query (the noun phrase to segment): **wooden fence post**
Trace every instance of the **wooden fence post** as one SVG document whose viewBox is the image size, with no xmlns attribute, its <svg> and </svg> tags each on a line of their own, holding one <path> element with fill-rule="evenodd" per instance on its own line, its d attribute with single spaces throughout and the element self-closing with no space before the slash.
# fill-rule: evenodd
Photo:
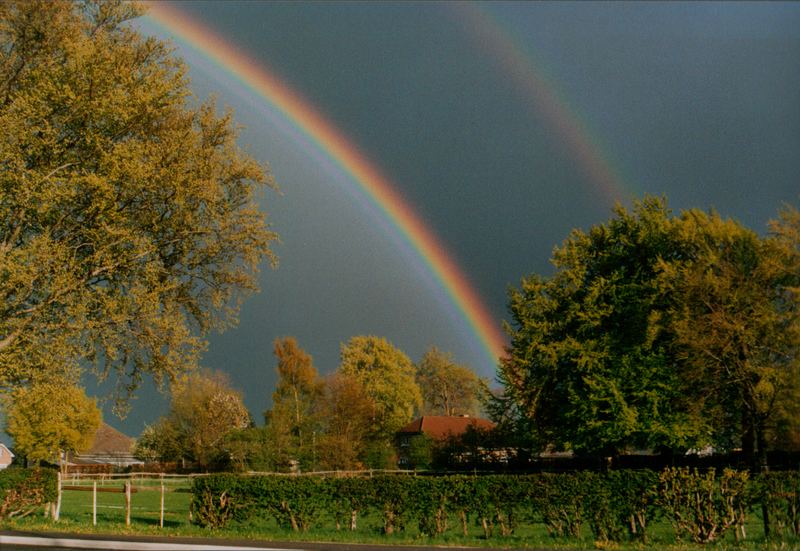
<svg viewBox="0 0 800 551">
<path fill-rule="evenodd" d="M 96 520 L 97 504 L 97 484 L 96 480 L 94 481 L 93 482 L 93 506 L 92 504 L 93 512 L 92 510 L 93 518 L 93 526 L 96 526 L 97 522 Z"/>
<path fill-rule="evenodd" d="M 130 526 L 131 512 L 131 482 L 126 480 L 125 485 L 125 492 L 126 514 L 126 526 Z"/>
<path fill-rule="evenodd" d="M 163 480 L 162 478 L 161 484 L 161 488 L 160 511 L 160 527 L 163 528 L 164 522 L 164 497 L 165 489 Z"/>
</svg>

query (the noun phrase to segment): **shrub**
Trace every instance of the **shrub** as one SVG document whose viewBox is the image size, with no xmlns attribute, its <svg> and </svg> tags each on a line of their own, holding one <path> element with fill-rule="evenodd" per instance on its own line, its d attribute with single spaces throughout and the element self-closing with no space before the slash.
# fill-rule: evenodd
<svg viewBox="0 0 800 551">
<path fill-rule="evenodd" d="M 11 467 L 0 472 L 0 519 L 26 516 L 42 505 L 53 502 L 57 499 L 58 487 L 57 471 L 49 469 L 26 469 Z"/>
<path fill-rule="evenodd" d="M 240 476 L 229 474 L 216 474 L 203 477 L 194 478 L 192 488 L 192 498 L 190 504 L 190 513 L 193 522 L 203 527 L 216 528 L 223 528 L 233 520 L 244 521 L 251 516 L 255 503 L 249 490 L 252 480 Z"/>
<path fill-rule="evenodd" d="M 758 497 L 767 514 L 768 523 L 764 530 L 781 538 L 788 536 L 800 537 L 800 471 L 786 471 L 784 472 L 772 472 L 760 474 L 756 480 Z"/>
<path fill-rule="evenodd" d="M 749 507 L 750 494 L 748 490 L 749 472 L 725 469 L 721 477 L 716 477 L 713 468 L 704 473 L 686 468 L 669 468 L 661 472 L 659 479 L 659 502 L 672 523 L 678 537 L 688 533 L 696 543 L 705 543 L 713 541 L 722 536 L 727 529 L 734 527 L 737 531 L 737 537 L 743 533 L 743 526 L 746 511 Z"/>
<path fill-rule="evenodd" d="M 559 537 L 579 537 L 584 516 L 583 481 L 580 477 L 573 473 L 556 474 L 552 473 L 543 473 L 537 476 L 539 483 L 539 490 L 533 497 L 534 508 L 541 514 L 549 535 Z"/>
</svg>

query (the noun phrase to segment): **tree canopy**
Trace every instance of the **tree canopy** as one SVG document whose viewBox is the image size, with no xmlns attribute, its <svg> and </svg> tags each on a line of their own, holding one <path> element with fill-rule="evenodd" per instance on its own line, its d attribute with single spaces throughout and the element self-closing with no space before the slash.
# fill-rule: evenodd
<svg viewBox="0 0 800 551">
<path fill-rule="evenodd" d="M 0 3 L 0 159 L 0 384 L 5 387 L 33 379 L 52 368 L 49 359 L 57 355 L 67 367 L 90 359 L 101 376 L 117 372 L 123 387 L 133 388 L 144 373 L 171 378 L 195 366 L 209 330 L 225 328 L 236 320 L 239 300 L 256 288 L 256 271 L 263 259 L 275 261 L 269 245 L 275 238 L 256 202 L 258 191 L 273 182 L 266 170 L 236 146 L 237 133 L 230 111 L 220 116 L 214 102 L 198 102 L 190 95 L 185 67 L 166 44 L 140 35 L 126 23 L 141 12 L 136 4 L 114 0 L 63 1 L 23 0 Z"/>
<path fill-rule="evenodd" d="M 15 450 L 30 461 L 38 462 L 43 461 L 58 463 L 62 453 L 85 451 L 92 446 L 96 432 L 101 422 L 101 413 L 94 399 L 86 396 L 84 389 L 73 385 L 68 381 L 58 378 L 53 378 L 46 381 L 40 381 L 30 386 L 17 388 L 6 397 L 6 431 L 14 440 Z"/>
<path fill-rule="evenodd" d="M 763 237 L 720 215 L 692 210 L 673 217 L 664 200 L 650 197 L 634 205 L 632 212 L 618 206 L 611 221 L 592 227 L 587 233 L 576 229 L 553 254 L 554 276 L 533 275 L 522 280 L 521 288 L 510 290 L 510 355 L 501 362 L 500 379 L 506 390 L 494 405 L 495 412 L 512 411 L 517 431 L 529 435 L 539 447 L 550 445 L 579 452 L 611 454 L 637 447 L 685 449 L 713 444 L 725 450 L 766 434 L 759 427 L 794 402 L 798 347 L 798 270 L 797 214 L 791 208 L 773 227 L 774 236 Z"/>
<path fill-rule="evenodd" d="M 169 412 L 145 430 L 137 445 L 136 456 L 145 459 L 158 459 L 163 461 L 187 460 L 196 462 L 201 468 L 207 468 L 221 461 L 225 463 L 223 443 L 231 432 L 249 427 L 252 423 L 249 413 L 243 403 L 241 393 L 231 388 L 228 378 L 222 372 L 197 371 L 181 377 L 173 383 L 171 390 L 172 395 Z"/>
<path fill-rule="evenodd" d="M 372 336 L 357 336 L 351 338 L 341 349 L 340 374 L 354 378 L 363 388 L 365 393 L 374 403 L 373 440 L 388 443 L 392 441 L 397 430 L 410 421 L 422 405 L 422 396 L 415 378 L 415 370 L 413 364 L 406 355 L 383 338 Z"/>
<path fill-rule="evenodd" d="M 488 385 L 469 368 L 455 363 L 451 354 L 445 353 L 432 346 L 425 354 L 417 366 L 416 378 L 422 393 L 423 401 L 422 413 L 426 415 L 470 415 L 477 416 L 480 412 L 482 399 L 488 391 Z"/>
<path fill-rule="evenodd" d="M 266 430 L 272 442 L 276 463 L 285 466 L 291 460 L 299 461 L 302 469 L 308 469 L 314 462 L 316 437 L 319 431 L 317 409 L 323 394 L 323 384 L 319 379 L 311 357 L 298 344 L 295 338 L 289 337 L 274 340 L 274 354 L 277 360 L 276 370 L 278 375 L 276 389 L 272 396 L 272 409 L 265 413 Z"/>
</svg>

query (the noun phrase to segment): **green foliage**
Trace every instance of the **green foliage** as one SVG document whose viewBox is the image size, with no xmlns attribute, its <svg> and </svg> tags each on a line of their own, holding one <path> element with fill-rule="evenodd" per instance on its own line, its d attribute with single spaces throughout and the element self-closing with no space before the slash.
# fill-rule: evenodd
<svg viewBox="0 0 800 551">
<path fill-rule="evenodd" d="M 57 472 L 51 469 L 24 469 L 14 467 L 0 470 L 0 519 L 6 519 L 15 517 L 26 516 L 44 504 L 54 502 L 57 496 L 58 488 Z"/>
<path fill-rule="evenodd" d="M 267 228 L 256 194 L 272 181 L 263 167 L 236 147 L 237 132 L 230 112 L 220 115 L 214 102 L 197 103 L 190 93 L 185 67 L 168 44 L 142 36 L 128 22 L 141 12 L 135 3 L 112 0 L 62 1 L 19 0 L 0 3 L 0 120 L 5 138 L 0 145 L 0 295 L 0 386 L 20 384 L 53 370 L 82 369 L 88 359 L 102 377 L 116 372 L 123 399 L 149 373 L 158 381 L 170 379 L 196 366 L 208 333 L 235 323 L 241 298 L 257 288 L 256 272 L 262 260 L 275 260 L 269 244 L 278 237 Z"/>
<path fill-rule="evenodd" d="M 62 452 L 83 452 L 92 446 L 96 432 L 101 422 L 101 413 L 94 399 L 86 396 L 84 389 L 58 378 L 48 380 L 38 382 L 28 387 L 20 387 L 12 391 L 6 402 L 6 431 L 14 439 L 15 447 L 19 454 L 34 462 L 46 461 L 58 463 Z"/>
<path fill-rule="evenodd" d="M 549 533 L 553 536 L 560 537 L 579 537 L 584 518 L 584 509 L 585 503 L 583 496 L 585 489 L 580 475 L 544 473 L 537 477 L 538 486 L 535 492 L 531 497 L 535 508 L 541 515 Z"/>
<path fill-rule="evenodd" d="M 342 346 L 339 371 L 359 381 L 367 395 L 372 399 L 375 405 L 374 430 L 373 437 L 378 440 L 391 441 L 397 430 L 410 421 L 422 405 L 422 399 L 420 389 L 415 379 L 415 370 L 409 358 L 402 352 L 390 344 L 386 339 L 372 336 L 358 336 L 350 339 L 347 344 Z"/>
<path fill-rule="evenodd" d="M 784 539 L 790 536 L 800 537 L 800 471 L 787 471 L 785 472 L 772 472 L 759 474 L 756 479 L 758 487 L 757 491 L 759 499 L 766 509 L 769 521 L 769 529 L 770 533 L 780 539 Z"/>
<path fill-rule="evenodd" d="M 328 479 L 330 505 L 336 524 L 337 531 L 343 524 L 347 524 L 350 531 L 356 531 L 359 515 L 365 514 L 374 503 L 370 479 L 354 477 Z"/>
<path fill-rule="evenodd" d="M 631 539 L 639 540 L 646 543 L 648 524 L 660 515 L 657 504 L 659 479 L 657 472 L 650 470 L 621 470 L 606 472 L 603 478 L 608 491 L 606 492 L 608 501 L 613 505 L 613 518 L 610 522 L 616 522 L 616 528 L 608 532 L 613 532 L 621 529 L 626 531 Z"/>
<path fill-rule="evenodd" d="M 687 468 L 670 468 L 661 472 L 659 480 L 659 503 L 672 523 L 678 536 L 689 535 L 695 543 L 705 543 L 717 540 L 730 528 L 735 528 L 738 537 L 742 532 L 745 515 L 753 496 L 748 490 L 749 473 L 745 471 L 724 470 L 721 476 L 717 477 L 714 469 L 710 469 L 705 473 Z"/>
<path fill-rule="evenodd" d="M 196 462 L 202 468 L 207 469 L 224 465 L 232 459 L 226 453 L 225 442 L 231 432 L 247 428 L 251 423 L 250 415 L 243 403 L 241 393 L 231 388 L 226 376 L 220 372 L 199 371 L 181 377 L 172 386 L 172 397 L 168 414 L 146 429 L 134 452 L 140 457 L 156 457 L 162 461 L 186 460 Z"/>
<path fill-rule="evenodd" d="M 193 522 L 203 527 L 220 528 L 227 526 L 231 521 L 243 521 L 252 516 L 254 512 L 254 501 L 251 497 L 250 490 L 252 479 L 230 474 L 215 474 L 204 477 L 198 477 L 193 480 L 190 508 Z"/>
<path fill-rule="evenodd" d="M 409 444 L 407 452 L 407 457 L 409 464 L 408 468 L 415 469 L 429 469 L 433 463 L 435 442 L 432 438 L 424 434 L 413 435 L 409 439 Z"/>
<path fill-rule="evenodd" d="M 271 515 L 285 530 L 304 531 L 332 518 L 338 531 L 344 526 L 356 531 L 359 517 L 370 511 L 379 514 L 382 534 L 397 534 L 416 523 L 420 534 L 433 538 L 443 536 L 452 524 L 460 525 L 465 537 L 471 520 L 483 530 L 483 537 L 509 536 L 525 524 L 543 522 L 552 538 L 582 539 L 587 525 L 597 545 L 607 546 L 630 540 L 638 546 L 647 545 L 647 529 L 660 515 L 670 520 L 678 538 L 687 537 L 698 543 L 721 541 L 727 530 L 734 529 L 737 539 L 745 538 L 744 521 L 752 505 L 759 500 L 768 505 L 775 534 L 783 539 L 797 537 L 798 472 L 769 474 L 752 481 L 746 471 L 725 470 L 719 477 L 713 470 L 703 473 L 687 469 L 668 469 L 662 472 L 622 470 L 602 473 L 590 472 L 546 473 L 529 475 L 441 476 L 412 476 L 399 474 L 355 477 L 213 475 L 194 480 L 192 503 L 195 524 L 219 529 L 236 522 L 249 523 L 258 516 Z"/>
<path fill-rule="evenodd" d="M 637 448 L 686 450 L 712 444 L 719 449 L 740 448 L 764 465 L 770 440 L 792 438 L 800 417 L 800 212 L 786 208 L 771 226 L 772 234 L 764 237 L 716 214 L 690 210 L 673 217 L 664 200 L 646 197 L 629 211 L 618 206 L 612 219 L 585 232 L 576 229 L 552 257 L 555 274 L 548 278 L 532 274 L 509 294 L 511 350 L 501 362 L 499 377 L 505 392 L 489 407 L 495 419 L 538 450 L 551 446 L 604 457 Z"/>
<path fill-rule="evenodd" d="M 800 258 L 799 244 L 774 235 L 764 238 L 733 221 L 722 219 L 719 215 L 688 211 L 681 218 L 680 231 L 685 240 L 693 244 L 693 250 L 685 259 L 663 262 L 659 282 L 672 299 L 662 324 L 675 334 L 682 376 L 687 395 L 693 398 L 693 406 L 707 420 L 717 447 L 741 446 L 755 465 L 765 465 L 769 434 L 776 425 L 786 420 L 797 428 L 799 420 L 800 384 L 800 305 L 797 292 L 800 274 L 796 269 Z"/>
<path fill-rule="evenodd" d="M 652 335 L 648 330 L 651 318 L 663 307 L 664 297 L 656 277 L 661 261 L 682 256 L 685 247 L 675 228 L 675 222 L 663 200 L 649 198 L 635 205 L 632 213 L 619 206 L 610 222 L 594 227 L 587 233 L 575 229 L 551 259 L 557 271 L 550 279 L 535 275 L 522 280 L 521 288 L 511 290 L 509 304 L 512 317 L 510 355 L 501 362 L 499 377 L 505 388 L 504 395 L 496 401 L 494 414 L 502 419 L 509 410 L 511 419 L 541 449 L 550 445 L 579 452 L 614 454 L 628 447 L 692 446 L 703 434 L 696 418 L 684 416 L 676 373 L 670 364 L 671 336 L 667 333 Z"/>
<path fill-rule="evenodd" d="M 425 354 L 417 366 L 416 380 L 422 392 L 423 404 L 422 415 L 443 415 L 448 416 L 465 414 L 476 416 L 480 414 L 482 400 L 487 392 L 488 386 L 486 382 L 480 378 L 469 368 L 455 363 L 451 354 L 443 353 L 433 346 Z"/>
</svg>

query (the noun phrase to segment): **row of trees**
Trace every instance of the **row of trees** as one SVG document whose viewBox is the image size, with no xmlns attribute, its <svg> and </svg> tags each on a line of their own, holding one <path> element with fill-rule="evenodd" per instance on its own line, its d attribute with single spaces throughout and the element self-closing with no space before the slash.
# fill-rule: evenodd
<svg viewBox="0 0 800 551">
<path fill-rule="evenodd" d="M 276 389 L 272 396 L 272 408 L 264 412 L 265 426 L 256 428 L 242 402 L 241 394 L 231 389 L 226 379 L 219 373 L 194 373 L 173 386 L 171 407 L 168 415 L 146 429 L 137 445 L 137 453 L 142 459 L 164 461 L 186 460 L 198 463 L 202 468 L 219 467 L 276 471 L 298 468 L 302 470 L 344 470 L 371 467 L 394 467 L 394 445 L 395 433 L 417 415 L 478 414 L 488 385 L 469 369 L 454 362 L 450 355 L 431 347 L 417 365 L 384 338 L 358 335 L 342 346 L 338 370 L 326 377 L 320 377 L 310 356 L 290 337 L 276 340 L 274 346 L 278 377 Z"/>
<path fill-rule="evenodd" d="M 553 276 L 532 275 L 510 292 L 509 354 L 500 362 L 499 377 L 505 392 L 492 403 L 492 413 L 521 444 L 538 450 L 548 446 L 604 456 L 639 448 L 683 451 L 711 446 L 723 450 L 742 448 L 755 464 L 764 465 L 769 447 L 797 447 L 800 426 L 800 211 L 786 207 L 764 237 L 714 212 L 691 210 L 673 216 L 664 199 L 650 197 L 636 204 L 631 211 L 618 207 L 612 220 L 584 232 L 576 229 L 553 254 Z"/>
</svg>

